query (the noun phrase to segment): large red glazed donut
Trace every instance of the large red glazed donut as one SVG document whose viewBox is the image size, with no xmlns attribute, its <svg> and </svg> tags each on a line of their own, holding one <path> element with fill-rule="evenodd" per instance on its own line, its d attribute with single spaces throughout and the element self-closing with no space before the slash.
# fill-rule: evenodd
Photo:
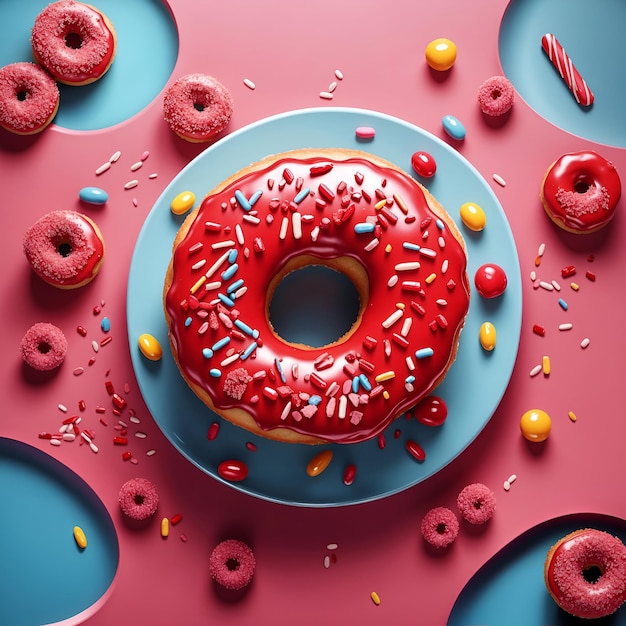
<svg viewBox="0 0 626 626">
<path fill-rule="evenodd" d="M 596 619 L 615 613 L 626 600 L 626 548 L 620 539 L 606 532 L 588 528 L 575 531 L 562 538 L 549 550 L 544 567 L 544 577 L 548 592 L 562 609 L 575 616 L 587 619 Z"/>
<path fill-rule="evenodd" d="M 564 154 L 549 167 L 542 182 L 540 196 L 544 209 L 552 221 L 565 230 L 575 233 L 592 233 L 607 225 L 614 217 L 616 207 L 621 195 L 621 181 L 614 164 L 594 151 L 582 151 Z"/>
<path fill-rule="evenodd" d="M 283 441 L 356 443 L 378 435 L 395 417 L 414 406 L 442 380 L 455 357 L 460 333 L 469 307 L 469 291 L 464 243 L 453 221 L 426 189 L 393 164 L 360 151 L 318 149 L 294 151 L 270 157 L 226 179 L 188 216 L 177 235 L 164 286 L 164 304 L 173 354 L 185 380 L 206 404 L 227 419 L 255 433 Z M 355 323 L 339 340 L 320 347 L 291 343 L 278 336 L 271 323 L 269 309 L 275 289 L 287 274 L 312 264 L 341 272 L 352 281 L 360 297 L 360 309 Z"/>
<path fill-rule="evenodd" d="M 36 17 L 31 36 L 31 43 L 35 61 L 41 64 L 59 82 L 70 85 L 83 85 L 91 83 L 101 78 L 111 66 L 116 52 L 116 36 L 114 28 L 108 17 L 94 7 L 74 0 L 60 0 L 49 5 Z"/>
</svg>

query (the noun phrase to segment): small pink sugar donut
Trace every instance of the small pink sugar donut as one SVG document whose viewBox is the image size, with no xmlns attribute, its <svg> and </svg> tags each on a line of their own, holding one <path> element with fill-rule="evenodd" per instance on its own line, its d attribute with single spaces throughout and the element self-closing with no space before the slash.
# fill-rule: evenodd
<svg viewBox="0 0 626 626">
<path fill-rule="evenodd" d="M 91 281 L 99 272 L 104 259 L 105 250 L 102 234 L 96 224 L 89 217 L 74 211 L 65 210 L 50 212 L 35 222 L 26 232 L 23 241 L 24 252 L 35 273 L 46 282 L 61 289 L 71 289 L 80 287 Z"/>
<path fill-rule="evenodd" d="M 59 91 L 56 82 L 41 66 L 28 62 L 18 62 L 0 68 L 0 127 L 19 135 L 32 135 L 40 132 L 49 125 L 57 113 L 59 104 Z"/>
<path fill-rule="evenodd" d="M 544 579 L 548 591 L 558 605 L 565 611 L 577 617 L 585 619 L 596 619 L 610 615 L 619 609 L 626 600 L 626 548 L 620 539 L 606 532 L 588 528 L 575 531 L 562 538 L 549 550 L 544 566 Z"/>
<path fill-rule="evenodd" d="M 428 543 L 437 548 L 443 548 L 448 546 L 454 542 L 459 532 L 459 521 L 453 511 L 445 507 L 435 507 L 428 512 L 423 519 L 421 525 L 421 533 L 423 537 Z"/>
<path fill-rule="evenodd" d="M 233 101 L 230 93 L 224 85 L 211 76 L 195 73 L 181 77 L 168 87 L 164 95 L 163 108 L 165 120 L 176 134 L 185 140 L 196 143 L 209 141 L 224 130 L 231 118 L 233 110 Z"/>
<path fill-rule="evenodd" d="M 470 523 L 476 525 L 486 523 L 494 514 L 496 503 L 495 495 L 491 489 L 482 483 L 475 483 L 467 486 L 460 492 L 457 498 L 457 506 L 462 517 Z"/>
<path fill-rule="evenodd" d="M 66 355 L 68 344 L 65 336 L 61 329 L 51 323 L 39 322 L 30 327 L 21 340 L 20 349 L 24 361 L 32 368 L 39 371 L 48 371 L 58 368 L 63 362 Z"/>
<path fill-rule="evenodd" d="M 497 117 L 505 114 L 512 108 L 514 100 L 514 89 L 510 81 L 505 76 L 492 76 L 483 82 L 478 91 L 477 97 L 480 109 L 485 114 L 491 117 Z"/>
<path fill-rule="evenodd" d="M 36 17 L 31 36 L 31 42 L 34 59 L 50 72 L 57 81 L 70 85 L 83 85 L 91 83 L 102 77 L 112 64 L 116 51 L 116 34 L 110 20 L 95 7 L 72 0 L 60 0 L 49 5 Z"/>
<path fill-rule="evenodd" d="M 236 540 L 226 540 L 216 545 L 211 554 L 209 564 L 209 571 L 212 579 L 225 588 L 231 590 L 240 590 L 246 587 L 253 578 L 256 562 L 252 549 L 242 541 Z"/>
<path fill-rule="evenodd" d="M 124 483 L 120 490 L 118 500 L 120 506 L 123 513 L 132 520 L 141 521 L 147 520 L 156 512 L 159 500 L 157 489 L 153 483 L 147 479 L 143 478 L 133 478 Z"/>
</svg>

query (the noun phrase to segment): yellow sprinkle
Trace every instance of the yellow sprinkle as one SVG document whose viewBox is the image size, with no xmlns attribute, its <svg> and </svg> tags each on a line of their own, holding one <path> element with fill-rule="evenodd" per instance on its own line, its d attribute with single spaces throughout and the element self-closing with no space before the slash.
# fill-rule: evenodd
<svg viewBox="0 0 626 626">
<path fill-rule="evenodd" d="M 543 356 L 542 361 L 542 369 L 545 376 L 549 375 L 551 370 L 550 365 L 550 358 L 547 356 Z"/>
<path fill-rule="evenodd" d="M 569 411 L 568 414 L 569 419 L 573 422 L 576 422 L 577 418 L 574 412 L 573 411 Z"/>
<path fill-rule="evenodd" d="M 379 606 L 381 601 L 379 595 L 375 592 L 371 592 L 371 598 L 374 604 L 378 606 L 378 604 Z"/>
<path fill-rule="evenodd" d="M 167 538 L 169 534 L 169 521 L 167 517 L 163 517 L 161 521 L 161 525 L 160 532 L 161 530 L 161 535 L 163 538 Z"/>
<path fill-rule="evenodd" d="M 375 210 L 379 210 L 385 206 L 386 206 L 387 202 L 386 198 L 381 200 L 379 200 L 374 206 Z"/>
<path fill-rule="evenodd" d="M 387 244 L 385 247 L 385 251 L 386 253 L 390 253 L 392 250 L 392 246 L 391 244 Z"/>
<path fill-rule="evenodd" d="M 380 382 L 384 382 L 392 379 L 396 376 L 394 371 L 388 371 L 380 374 L 375 377 L 375 382 L 380 383 Z"/>
<path fill-rule="evenodd" d="M 397 309 L 404 310 L 406 307 L 405 303 L 399 302 L 395 305 Z"/>
<path fill-rule="evenodd" d="M 398 205 L 401 210 L 404 214 L 408 214 L 408 207 L 402 199 L 397 193 L 393 193 L 393 197 L 395 201 Z"/>
<path fill-rule="evenodd" d="M 436 278 L 436 274 L 435 273 L 431 273 L 425 280 L 425 281 L 427 284 L 431 284 Z"/>
<path fill-rule="evenodd" d="M 206 276 L 205 275 L 200 277 L 196 283 L 191 287 L 190 292 L 191 294 L 195 294 L 198 289 L 203 285 L 206 280 Z"/>
<path fill-rule="evenodd" d="M 75 541 L 80 549 L 85 549 L 87 545 L 87 540 L 84 531 L 78 526 L 73 527 L 73 533 Z"/>
<path fill-rule="evenodd" d="M 578 291 L 579 289 L 579 285 L 576 283 L 571 281 L 570 286 L 574 291 Z"/>
<path fill-rule="evenodd" d="M 390 396 L 388 390 L 384 390 L 383 393 L 383 397 L 385 400 L 389 400 Z"/>
</svg>

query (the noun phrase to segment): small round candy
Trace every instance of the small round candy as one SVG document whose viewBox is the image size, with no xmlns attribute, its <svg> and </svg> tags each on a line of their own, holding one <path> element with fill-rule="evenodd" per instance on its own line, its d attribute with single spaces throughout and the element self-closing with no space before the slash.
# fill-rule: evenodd
<svg viewBox="0 0 626 626">
<path fill-rule="evenodd" d="M 425 178 L 429 178 L 435 175 L 436 169 L 436 161 L 429 153 L 422 151 L 418 151 L 413 154 L 411 158 L 411 163 L 413 168 L 417 174 Z"/>
<path fill-rule="evenodd" d="M 481 231 L 485 228 L 487 219 L 484 210 L 479 205 L 472 202 L 465 202 L 460 208 L 460 216 L 465 226 L 471 230 L 476 232 Z"/>
<path fill-rule="evenodd" d="M 138 337 L 138 345 L 141 352 L 146 358 L 152 361 L 157 361 L 161 359 L 162 355 L 162 347 L 157 339 L 148 333 L 144 333 Z"/>
<path fill-rule="evenodd" d="M 481 326 L 479 330 L 479 340 L 481 345 L 483 349 L 487 351 L 491 351 L 495 348 L 496 344 L 496 330 L 494 325 L 490 322 L 484 322 Z"/>
<path fill-rule="evenodd" d="M 457 47 L 451 40 L 444 38 L 439 38 L 430 42 L 426 47 L 425 54 L 427 64 L 433 69 L 437 71 L 447 71 L 453 66 L 456 60 L 457 52 Z"/>
<path fill-rule="evenodd" d="M 550 434 L 551 428 L 551 419 L 545 411 L 537 409 L 532 409 L 525 412 L 522 416 L 520 422 L 520 429 L 525 439 L 532 442 L 541 442 L 547 439 Z"/>
<path fill-rule="evenodd" d="M 192 208 L 195 202 L 195 194 L 190 191 L 185 191 L 180 193 L 173 199 L 170 207 L 172 212 L 177 215 L 181 215 L 185 213 Z"/>
<path fill-rule="evenodd" d="M 431 395 L 420 402 L 415 408 L 413 412 L 418 422 L 430 427 L 434 427 L 442 425 L 446 420 L 448 412 L 447 406 L 444 400 L 437 396 Z"/>
<path fill-rule="evenodd" d="M 442 124 L 445 132 L 452 138 L 456 140 L 460 141 L 464 139 L 466 135 L 466 130 L 463 124 L 455 116 L 449 115 L 445 115 L 442 119 Z"/>
<path fill-rule="evenodd" d="M 474 279 L 475 286 L 479 294 L 485 298 L 494 298 L 500 296 L 505 291 L 507 284 L 507 277 L 505 271 L 498 265 L 490 263 L 480 266 L 476 271 Z"/>
</svg>

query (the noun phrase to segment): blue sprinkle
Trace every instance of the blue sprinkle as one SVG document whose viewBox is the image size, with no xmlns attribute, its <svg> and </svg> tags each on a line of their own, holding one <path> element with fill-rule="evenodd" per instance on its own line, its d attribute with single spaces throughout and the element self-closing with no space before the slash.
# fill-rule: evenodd
<svg viewBox="0 0 626 626">
<path fill-rule="evenodd" d="M 257 191 L 253 193 L 249 200 L 249 202 L 250 206 L 254 206 L 254 204 L 258 201 L 261 196 L 263 192 L 262 190 L 257 190 Z"/>
<path fill-rule="evenodd" d="M 243 210 L 247 211 L 251 211 L 252 207 L 248 200 L 243 193 L 239 190 L 235 190 L 234 194 L 237 201 Z"/>
<path fill-rule="evenodd" d="M 203 357 L 207 359 L 211 358 L 212 357 L 214 353 L 212 352 L 214 351 L 209 348 L 204 348 L 202 351 Z"/>
<path fill-rule="evenodd" d="M 185 327 L 189 327 L 190 326 L 192 322 L 192 318 L 191 317 L 187 317 L 185 320 L 184 325 L 185 323 Z"/>
<path fill-rule="evenodd" d="M 355 233 L 360 234 L 373 232 L 375 228 L 375 224 L 368 222 L 364 222 L 355 224 L 354 229 Z"/>
<path fill-rule="evenodd" d="M 232 264 L 235 263 L 238 257 L 238 250 L 233 248 L 229 251 L 228 258 L 227 256 L 228 263 Z"/>
<path fill-rule="evenodd" d="M 253 336 L 254 331 L 251 327 L 241 320 L 237 318 L 234 322 L 235 326 L 236 326 L 242 331 L 248 335 Z"/>
<path fill-rule="evenodd" d="M 439 230 L 443 230 L 444 228 L 444 223 L 441 219 L 437 219 L 436 221 L 436 225 Z"/>
<path fill-rule="evenodd" d="M 417 244 L 409 242 L 403 242 L 403 248 L 414 251 L 419 251 L 422 247 Z"/>
<path fill-rule="evenodd" d="M 227 269 L 222 272 L 221 277 L 224 281 L 228 280 L 234 276 L 238 269 L 238 263 L 234 263 L 227 268 Z"/>
<path fill-rule="evenodd" d="M 244 279 L 238 279 L 238 280 L 234 282 L 230 285 L 227 288 L 227 294 L 231 294 L 236 291 L 241 287 L 242 287 L 244 283 Z"/>
<path fill-rule="evenodd" d="M 286 384 L 286 378 L 283 370 L 281 361 L 277 358 L 275 358 L 275 366 L 278 373 L 283 383 Z"/>
<path fill-rule="evenodd" d="M 410 384 L 414 383 L 416 379 L 414 375 L 410 375 L 406 377 L 405 382 L 405 383 Z"/>
<path fill-rule="evenodd" d="M 308 400 L 308 404 L 318 406 L 322 401 L 322 400 L 321 396 L 317 395 L 312 395 Z"/>
<path fill-rule="evenodd" d="M 365 390 L 367 392 L 368 392 L 372 390 L 372 386 L 367 377 L 365 374 L 361 373 L 359 376 L 359 380 L 362 386 Z"/>
<path fill-rule="evenodd" d="M 564 300 L 560 298 L 558 301 L 558 302 L 560 306 L 563 310 L 567 310 L 568 309 L 568 305 Z"/>
<path fill-rule="evenodd" d="M 351 389 L 353 393 L 357 393 L 359 389 L 359 385 L 360 381 L 358 376 L 355 376 L 352 381 Z"/>
<path fill-rule="evenodd" d="M 225 305 L 229 307 L 234 307 L 235 303 L 233 299 L 221 293 L 218 293 L 217 296 L 220 301 Z"/>
<path fill-rule="evenodd" d="M 221 370 L 217 369 L 218 368 L 213 368 L 209 370 L 209 373 L 211 377 L 217 378 L 221 377 Z"/>
<path fill-rule="evenodd" d="M 253 342 L 249 345 L 247 347 L 240 356 L 240 359 L 243 360 L 247 359 L 256 349 L 258 345 L 255 340 L 255 342 Z"/>
<path fill-rule="evenodd" d="M 109 319 L 108 317 L 104 317 L 101 321 L 100 325 L 103 332 L 109 332 L 111 328 L 111 324 Z"/>
<path fill-rule="evenodd" d="M 212 346 L 212 350 L 215 351 L 227 345 L 230 341 L 230 337 L 227 336 L 219 340 Z"/>
<path fill-rule="evenodd" d="M 304 188 L 299 192 L 293 200 L 295 204 L 300 204 L 310 193 L 310 189 L 308 188 Z"/>
<path fill-rule="evenodd" d="M 432 356 L 434 353 L 433 349 L 429 347 L 425 347 L 427 348 L 422 348 L 417 350 L 415 353 L 416 358 L 419 359 L 426 358 Z"/>
</svg>

